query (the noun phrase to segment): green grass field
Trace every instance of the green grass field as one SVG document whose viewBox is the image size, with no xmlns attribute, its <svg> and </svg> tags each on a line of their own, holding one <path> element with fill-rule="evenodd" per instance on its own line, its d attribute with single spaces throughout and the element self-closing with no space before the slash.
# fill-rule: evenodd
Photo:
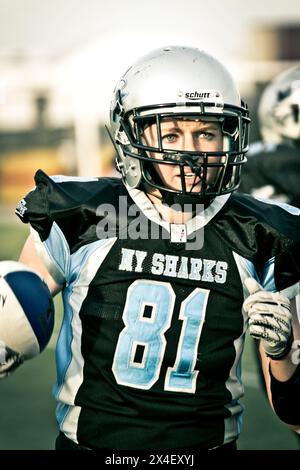
<svg viewBox="0 0 300 470">
<path fill-rule="evenodd" d="M 28 450 L 53 449 L 55 439 L 57 431 L 54 415 L 55 411 L 55 403 L 51 393 L 55 375 L 54 350 L 55 340 L 60 324 L 62 312 L 60 299 L 55 299 L 56 317 L 55 334 L 48 347 L 40 356 L 26 363 L 21 367 L 10 377 L 0 382 L 0 398 L 1 408 L 0 431 L 0 450 Z M 295 435 L 275 417 L 259 385 L 251 342 L 247 340 L 243 363 L 243 375 L 245 386 L 245 396 L 242 402 L 246 408 L 243 429 L 238 446 L 240 450 L 295 450 L 300 448 Z M 20 250 L 28 233 L 28 228 L 22 224 L 3 216 L 0 221 L 0 260 L 17 259 Z"/>
</svg>

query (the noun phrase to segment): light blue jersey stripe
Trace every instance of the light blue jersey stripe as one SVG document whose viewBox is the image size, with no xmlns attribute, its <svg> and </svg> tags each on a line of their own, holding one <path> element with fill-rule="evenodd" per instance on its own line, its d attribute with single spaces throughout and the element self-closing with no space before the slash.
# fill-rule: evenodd
<svg viewBox="0 0 300 470">
<path fill-rule="evenodd" d="M 74 421 L 74 413 L 69 413 L 63 406 L 68 404 L 73 405 L 79 388 L 83 380 L 83 373 L 84 361 L 81 352 L 81 341 L 82 327 L 79 312 L 88 292 L 89 286 L 105 258 L 115 242 L 116 238 L 111 239 L 98 240 L 88 245 L 83 246 L 75 253 L 71 255 L 70 262 L 69 276 L 67 280 L 67 285 L 63 292 L 64 310 L 64 316 L 57 344 L 56 353 L 57 379 L 55 386 L 53 388 L 53 393 L 57 400 L 61 402 L 58 406 L 57 417 L 58 423 L 63 431 L 65 425 L 70 429 L 70 423 L 66 423 L 70 414 Z M 71 405 L 69 412 L 71 412 L 73 407 Z M 72 426 L 77 425 L 72 421 Z"/>
</svg>

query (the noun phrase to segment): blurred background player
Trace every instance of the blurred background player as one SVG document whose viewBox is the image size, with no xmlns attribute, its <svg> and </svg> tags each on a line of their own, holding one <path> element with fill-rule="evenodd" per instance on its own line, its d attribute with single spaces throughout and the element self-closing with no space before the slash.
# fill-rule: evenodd
<svg viewBox="0 0 300 470">
<path fill-rule="evenodd" d="M 300 65 L 286 70 L 274 78 L 265 88 L 259 101 L 258 116 L 262 140 L 251 144 L 247 153 L 248 161 L 243 170 L 239 191 L 249 193 L 256 197 L 272 199 L 281 202 L 300 208 Z M 260 365 L 261 363 L 257 355 L 258 350 L 254 347 L 261 384 L 265 388 L 265 383 Z M 298 315 L 300 310 L 300 300 L 298 295 L 296 299 L 298 306 Z M 300 435 L 296 435 L 300 446 Z"/>
<path fill-rule="evenodd" d="M 251 144 L 247 155 L 248 161 L 244 168 L 239 191 L 249 193 L 257 197 L 268 198 L 293 205 L 300 208 L 300 65 L 285 71 L 271 81 L 264 90 L 259 103 L 258 116 L 262 140 Z"/>
</svg>

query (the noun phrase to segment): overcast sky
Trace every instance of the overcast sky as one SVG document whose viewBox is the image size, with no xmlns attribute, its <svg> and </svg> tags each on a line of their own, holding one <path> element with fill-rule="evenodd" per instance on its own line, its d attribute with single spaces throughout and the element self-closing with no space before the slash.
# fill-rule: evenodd
<svg viewBox="0 0 300 470">
<path fill-rule="evenodd" d="M 300 22 L 300 0 L 253 0 L 246 2 L 239 0 L 146 0 L 0 0 L 0 55 L 23 54 L 49 56 L 65 54 L 104 35 L 112 35 L 120 45 L 120 55 L 128 35 L 135 36 L 138 43 L 155 44 L 159 41 L 165 44 L 178 43 L 194 44 L 221 55 L 243 57 L 245 49 L 251 47 L 250 31 L 252 27 L 259 23 L 286 22 Z"/>
</svg>

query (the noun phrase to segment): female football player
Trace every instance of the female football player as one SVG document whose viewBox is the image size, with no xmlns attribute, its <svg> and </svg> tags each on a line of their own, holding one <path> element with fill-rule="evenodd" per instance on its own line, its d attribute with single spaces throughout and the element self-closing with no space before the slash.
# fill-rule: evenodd
<svg viewBox="0 0 300 470">
<path fill-rule="evenodd" d="M 53 294 L 62 291 L 64 303 L 64 316 L 57 346 L 57 379 L 54 391 L 58 403 L 56 415 L 60 431 L 56 445 L 57 449 L 170 450 L 234 450 L 239 433 L 243 409 L 239 401 L 243 394 L 241 378 L 241 358 L 246 330 L 261 342 L 260 348 L 271 405 L 280 418 L 295 429 L 300 429 L 299 394 L 299 361 L 296 348 L 300 338 L 299 328 L 292 302 L 299 289 L 300 267 L 300 225 L 298 212 L 236 193 L 248 145 L 249 114 L 228 71 L 214 58 L 200 50 L 186 47 L 166 47 L 149 53 L 128 69 L 116 86 L 111 106 L 111 134 L 117 153 L 117 166 L 123 178 L 83 178 L 51 177 L 39 170 L 35 177 L 37 187 L 24 198 L 20 218 L 31 225 L 32 232 L 19 259 L 38 270 L 46 279 Z"/>
</svg>

